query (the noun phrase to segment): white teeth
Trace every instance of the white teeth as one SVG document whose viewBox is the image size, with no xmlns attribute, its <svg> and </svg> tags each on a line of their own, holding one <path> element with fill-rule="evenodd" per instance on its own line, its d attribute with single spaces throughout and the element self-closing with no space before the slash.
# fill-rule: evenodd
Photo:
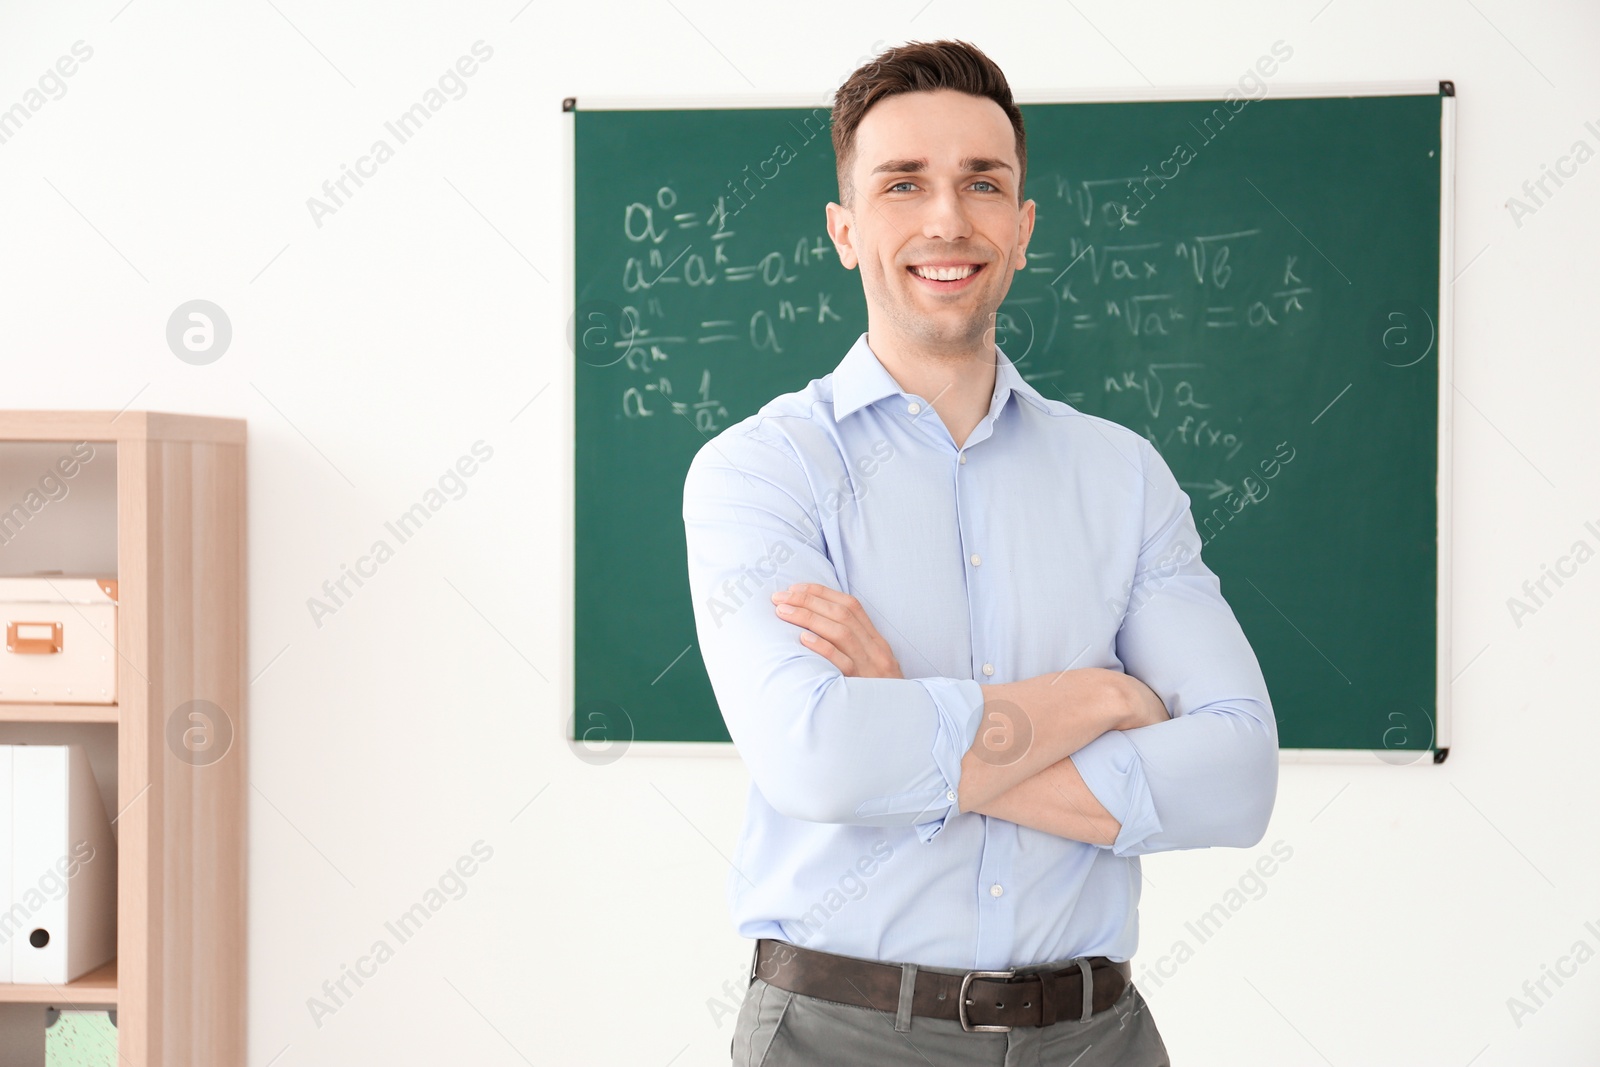
<svg viewBox="0 0 1600 1067">
<path fill-rule="evenodd" d="M 956 267 L 928 267 L 916 266 L 912 267 L 913 272 L 926 279 L 950 281 L 963 279 L 976 272 L 978 268 L 973 265 Z"/>
</svg>

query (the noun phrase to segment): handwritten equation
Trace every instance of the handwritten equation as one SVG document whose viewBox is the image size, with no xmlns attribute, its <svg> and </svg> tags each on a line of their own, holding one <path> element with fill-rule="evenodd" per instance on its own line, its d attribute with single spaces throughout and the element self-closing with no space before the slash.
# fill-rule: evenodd
<svg viewBox="0 0 1600 1067">
<path fill-rule="evenodd" d="M 1151 226 L 1135 240 L 1113 200 L 1096 201 L 1096 191 L 1113 179 L 1068 182 L 1056 176 L 1054 187 L 1066 210 L 1047 216 L 1059 233 L 1041 223 L 995 320 L 995 341 L 1036 389 L 1139 429 L 1167 457 L 1181 451 L 1233 461 L 1247 445 L 1242 416 L 1229 408 L 1222 379 L 1207 373 L 1232 334 L 1264 337 L 1293 327 L 1316 306 L 1317 286 L 1299 251 L 1278 250 L 1260 226 L 1162 235 Z M 780 357 L 806 350 L 812 329 L 842 322 L 835 295 L 860 282 L 845 271 L 825 234 L 794 233 L 787 238 L 741 237 L 723 195 L 697 209 L 685 206 L 673 185 L 660 185 L 651 198 L 621 205 L 613 217 L 625 251 L 614 291 L 622 294 L 605 341 L 613 363 L 627 373 L 615 400 L 622 419 L 636 423 L 663 414 L 686 418 L 705 436 L 718 432 L 736 418 L 718 394 L 712 369 L 734 360 Z M 1064 391 L 1052 378 L 1076 383 Z"/>
<path fill-rule="evenodd" d="M 681 210 L 677 192 L 670 186 L 660 186 L 652 203 L 632 202 L 622 210 L 621 227 L 630 252 L 623 261 L 620 289 L 629 302 L 619 307 L 612 346 L 620 353 L 617 362 L 648 379 L 621 388 L 621 414 L 628 420 L 647 419 L 663 411 L 689 418 L 702 433 L 713 434 L 726 426 L 731 418 L 727 407 L 713 396 L 710 369 L 700 364 L 694 400 L 673 400 L 673 375 L 698 352 L 714 352 L 718 346 L 753 355 L 783 355 L 803 340 L 804 327 L 844 321 L 833 305 L 839 269 L 832 244 L 822 235 L 798 235 L 783 247 L 741 248 L 723 195 L 704 211 Z M 719 285 L 728 293 L 721 318 L 676 315 L 675 293 L 706 294 Z"/>
</svg>

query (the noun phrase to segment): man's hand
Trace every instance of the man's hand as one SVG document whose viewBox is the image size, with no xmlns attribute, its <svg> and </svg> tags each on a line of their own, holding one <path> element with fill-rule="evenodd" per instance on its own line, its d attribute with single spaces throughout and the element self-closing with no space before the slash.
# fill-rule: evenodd
<svg viewBox="0 0 1600 1067">
<path fill-rule="evenodd" d="M 901 670 L 888 644 L 878 633 L 856 598 L 817 583 L 798 583 L 771 595 L 779 617 L 802 628 L 800 638 L 805 645 L 837 666 L 845 676 L 875 678 L 903 678 Z"/>
</svg>

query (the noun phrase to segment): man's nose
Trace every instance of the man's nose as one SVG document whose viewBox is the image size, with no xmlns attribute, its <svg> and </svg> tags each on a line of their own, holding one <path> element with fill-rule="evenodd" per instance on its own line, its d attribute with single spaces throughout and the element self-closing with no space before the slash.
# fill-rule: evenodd
<svg viewBox="0 0 1600 1067">
<path fill-rule="evenodd" d="M 923 236 L 930 238 L 940 238 L 948 240 L 963 240 L 971 236 L 971 222 L 959 190 L 953 189 L 936 190 L 927 203 L 927 210 L 923 223 Z"/>
</svg>

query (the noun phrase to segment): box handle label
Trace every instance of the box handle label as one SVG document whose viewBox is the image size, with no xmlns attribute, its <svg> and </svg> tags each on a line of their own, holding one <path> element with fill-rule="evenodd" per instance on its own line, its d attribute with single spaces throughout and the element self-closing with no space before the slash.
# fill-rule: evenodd
<svg viewBox="0 0 1600 1067">
<path fill-rule="evenodd" d="M 8 623 L 6 631 L 6 650 L 11 653 L 23 655 L 53 654 L 60 653 L 63 647 L 63 625 L 59 622 L 35 622 L 15 621 Z"/>
</svg>

